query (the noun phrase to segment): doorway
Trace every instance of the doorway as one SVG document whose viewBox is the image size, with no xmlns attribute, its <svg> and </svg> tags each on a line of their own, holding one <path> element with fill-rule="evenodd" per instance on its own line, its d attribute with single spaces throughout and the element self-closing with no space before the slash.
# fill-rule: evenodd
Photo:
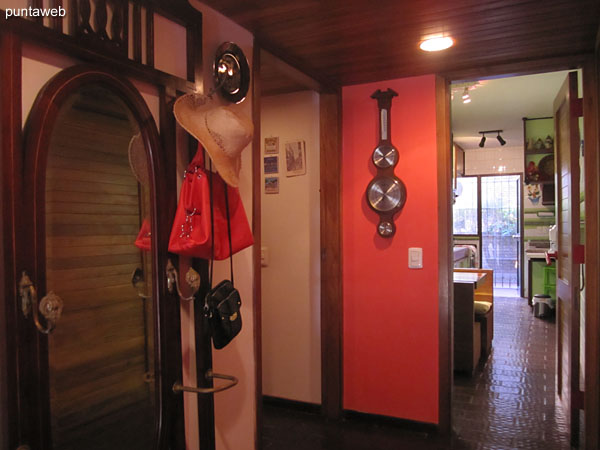
<svg viewBox="0 0 600 450">
<path fill-rule="evenodd" d="M 255 304 L 255 317 L 260 319 L 255 336 L 257 353 L 257 423 L 261 424 L 263 392 L 272 399 L 283 398 L 287 406 L 307 407 L 332 419 L 341 415 L 342 374 L 341 369 L 341 268 L 338 257 L 341 250 L 341 208 L 340 201 L 341 158 L 339 150 L 341 142 L 340 92 L 326 87 L 259 47 L 255 47 L 254 58 L 255 86 L 255 125 L 254 160 L 253 177 L 259 181 L 255 186 L 253 213 L 255 235 L 267 261 L 255 260 L 255 283 L 258 300 Z M 263 272 L 292 271 L 299 268 L 297 263 L 274 260 L 269 248 L 274 245 L 262 245 L 263 201 L 275 202 L 292 193 L 287 185 L 305 184 L 311 178 L 313 206 L 309 204 L 308 197 L 297 203 L 292 197 L 286 206 L 295 213 L 286 215 L 282 209 L 271 208 L 269 220 L 289 221 L 300 210 L 304 211 L 303 218 L 311 224 L 311 238 L 299 250 L 308 252 L 303 271 L 309 270 L 311 283 L 308 288 L 311 298 L 300 301 L 306 319 L 300 326 L 310 338 L 309 343 L 287 335 L 286 340 L 302 347 L 302 355 L 292 349 L 291 358 L 303 358 L 313 362 L 303 370 L 311 373 L 307 380 L 299 380 L 305 386 L 295 393 L 273 390 L 273 383 L 264 390 L 263 381 L 274 374 L 264 376 L 262 351 L 267 345 L 278 347 L 277 337 L 270 336 L 271 342 L 264 345 L 263 327 L 260 323 L 266 306 L 260 297 L 264 296 Z M 305 103 L 311 103 L 312 112 L 301 120 L 306 124 L 309 120 L 312 139 L 307 140 L 294 130 L 295 124 L 287 109 L 288 103 L 280 104 L 272 118 L 286 126 L 261 132 L 261 112 L 268 97 L 276 105 L 276 96 L 303 96 Z M 265 151 L 266 144 L 279 146 L 279 186 L 267 194 L 265 182 L 264 161 Z M 305 154 L 313 159 L 306 159 L 305 173 L 288 174 L 286 143 L 304 144 Z M 292 322 L 297 320 L 296 311 L 287 304 L 288 295 L 272 297 L 278 307 L 287 307 L 279 317 Z M 270 229 L 282 239 L 298 247 L 299 238 L 286 227 L 276 226 Z M 270 273 L 271 282 L 281 282 L 281 278 Z M 288 292 L 294 290 L 296 284 L 287 283 Z M 297 378 L 299 373 L 288 373 L 288 377 Z M 318 301 L 321 296 L 329 300 L 325 303 Z M 322 328 L 321 323 L 326 323 L 328 327 Z M 263 267 L 264 262 L 272 266 Z M 282 331 L 289 334 L 289 328 Z"/>
<path fill-rule="evenodd" d="M 550 249 L 549 229 L 556 221 L 553 192 L 554 172 L 553 156 L 555 135 L 536 122 L 536 138 L 532 139 L 529 119 L 546 119 L 553 114 L 553 103 L 568 72 L 546 74 L 460 83 L 451 90 L 463 94 L 462 98 L 455 94 L 452 114 L 454 143 L 465 149 L 463 176 L 456 183 L 464 185 L 462 191 L 457 184 L 454 223 L 469 233 L 479 246 L 480 267 L 494 270 L 494 336 L 491 354 L 481 359 L 479 367 L 469 379 L 456 377 L 454 401 L 453 405 L 455 426 L 464 425 L 464 411 L 460 411 L 461 395 L 475 395 L 476 391 L 470 391 L 472 382 L 487 391 L 488 398 L 480 403 L 480 415 L 500 398 L 507 413 L 511 410 L 510 401 L 532 400 L 542 393 L 536 389 L 544 383 L 544 391 L 552 390 L 552 396 L 536 404 L 532 403 L 524 414 L 533 415 L 542 412 L 563 423 L 561 438 L 567 446 L 570 428 L 564 424 L 566 410 L 554 404 L 556 370 L 554 364 L 546 364 L 556 358 L 556 325 L 552 320 L 542 321 L 517 293 L 529 269 L 524 263 Z M 519 82 L 523 80 L 526 85 L 537 77 L 555 78 L 556 83 L 542 82 L 538 84 L 551 89 L 538 101 L 528 96 L 526 109 L 520 111 L 518 101 L 512 104 L 510 99 L 535 92 L 532 87 L 520 87 Z M 500 412 L 487 417 L 508 433 L 518 434 L 521 424 Z M 472 106 L 477 101 L 491 100 L 485 91 L 501 84 L 500 94 L 481 112 L 476 112 Z M 537 343 L 535 349 L 528 347 L 523 335 L 526 329 L 528 336 L 536 327 L 541 329 L 541 335 L 525 337 Z M 548 354 L 542 355 L 540 367 L 532 368 L 528 366 L 544 346 Z M 528 374 L 541 371 L 551 383 L 535 380 Z M 543 421 L 535 419 L 529 424 L 530 430 L 543 429 Z M 514 439 L 501 445 L 516 447 L 527 446 L 525 442 L 517 444 Z M 518 362 L 517 353 L 526 355 L 522 367 L 509 361 Z M 465 91 L 469 91 L 471 103 L 462 104 Z M 471 129 L 465 133 L 461 119 L 471 123 Z M 484 138 L 490 129 L 499 141 Z M 515 378 L 495 383 L 504 376 L 511 376 L 511 370 Z M 471 188 L 464 189 L 470 182 L 460 183 L 472 177 Z M 463 107 L 462 118 L 454 113 Z M 549 282 L 542 292 L 552 290 Z M 546 105 L 535 111 L 534 104 Z M 551 411 L 545 411 L 549 401 L 552 405 Z M 473 211 L 468 214 L 467 199 Z M 555 292 L 551 296 L 553 301 L 557 300 Z"/>
<path fill-rule="evenodd" d="M 298 402 L 318 407 L 321 401 L 320 258 L 320 222 L 319 93 L 304 89 L 300 91 L 262 95 L 261 100 L 261 116 L 262 168 L 261 217 L 262 349 L 262 377 L 263 397 L 266 402 Z"/>
</svg>

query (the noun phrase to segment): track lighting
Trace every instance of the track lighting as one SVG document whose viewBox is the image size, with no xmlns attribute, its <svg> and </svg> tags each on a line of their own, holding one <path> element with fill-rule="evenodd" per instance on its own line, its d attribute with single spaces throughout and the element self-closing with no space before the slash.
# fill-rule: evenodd
<svg viewBox="0 0 600 450">
<path fill-rule="evenodd" d="M 471 102 L 471 100 L 468 87 L 465 87 L 463 93 L 462 97 L 463 103 L 465 103 L 466 104 Z"/>
<path fill-rule="evenodd" d="M 503 146 L 507 143 L 506 142 L 500 135 L 500 132 L 498 132 L 497 139 L 501 146 Z"/>
<path fill-rule="evenodd" d="M 485 134 L 488 133 L 497 133 L 497 139 L 501 146 L 505 146 L 506 142 L 502 137 L 500 134 L 504 130 L 486 130 L 484 131 L 480 131 L 477 133 L 482 134 L 482 137 L 479 143 L 479 147 L 483 148 L 485 144 L 486 140 L 486 138 Z"/>
</svg>

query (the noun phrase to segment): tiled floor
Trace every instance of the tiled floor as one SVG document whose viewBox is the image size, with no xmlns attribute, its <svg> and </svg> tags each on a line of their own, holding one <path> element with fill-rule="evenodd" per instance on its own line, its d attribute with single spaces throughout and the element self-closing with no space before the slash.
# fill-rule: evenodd
<svg viewBox="0 0 600 450">
<path fill-rule="evenodd" d="M 519 298 L 495 297 L 493 352 L 485 365 L 472 378 L 456 377 L 453 406 L 454 436 L 449 440 L 384 424 L 365 423 L 350 419 L 340 423 L 327 423 L 317 415 L 265 405 L 263 427 L 263 449 L 268 450 L 382 450 L 411 449 L 569 449 L 568 437 L 563 416 L 556 411 L 554 396 L 554 323 L 534 318 L 525 300 Z"/>
<path fill-rule="evenodd" d="M 555 406 L 555 323 L 532 317 L 530 308 L 524 299 L 496 297 L 494 304 L 494 330 L 493 351 L 485 365 L 473 378 L 456 377 L 453 407 L 454 427 L 457 433 L 472 449 L 568 449 L 568 433 L 564 417 Z"/>
</svg>

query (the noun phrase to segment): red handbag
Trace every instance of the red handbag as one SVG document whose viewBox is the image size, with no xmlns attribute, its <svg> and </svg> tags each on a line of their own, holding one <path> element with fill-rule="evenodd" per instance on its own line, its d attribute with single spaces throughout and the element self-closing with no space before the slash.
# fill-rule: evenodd
<svg viewBox="0 0 600 450">
<path fill-rule="evenodd" d="M 239 189 L 228 186 L 218 174 L 204 169 L 204 150 L 200 144 L 198 150 L 185 172 L 178 205 L 169 241 L 169 251 L 177 254 L 199 258 L 221 260 L 225 259 L 254 243 L 252 234 L 239 193 Z M 214 223 L 214 253 L 211 248 L 211 192 L 213 205 Z M 228 216 L 229 212 L 231 232 L 231 251 L 228 239 Z"/>
<path fill-rule="evenodd" d="M 136 247 L 144 251 L 149 251 L 151 248 L 151 230 L 150 223 L 148 219 L 144 219 L 141 228 L 137 237 L 134 243 Z"/>
</svg>

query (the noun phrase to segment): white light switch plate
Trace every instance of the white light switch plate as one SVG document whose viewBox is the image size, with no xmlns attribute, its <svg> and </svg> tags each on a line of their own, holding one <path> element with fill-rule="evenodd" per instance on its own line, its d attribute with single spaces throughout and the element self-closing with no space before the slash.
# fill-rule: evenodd
<svg viewBox="0 0 600 450">
<path fill-rule="evenodd" d="M 412 269 L 419 269 L 423 268 L 422 252 L 422 248 L 409 248 L 408 253 L 408 267 Z"/>
</svg>

